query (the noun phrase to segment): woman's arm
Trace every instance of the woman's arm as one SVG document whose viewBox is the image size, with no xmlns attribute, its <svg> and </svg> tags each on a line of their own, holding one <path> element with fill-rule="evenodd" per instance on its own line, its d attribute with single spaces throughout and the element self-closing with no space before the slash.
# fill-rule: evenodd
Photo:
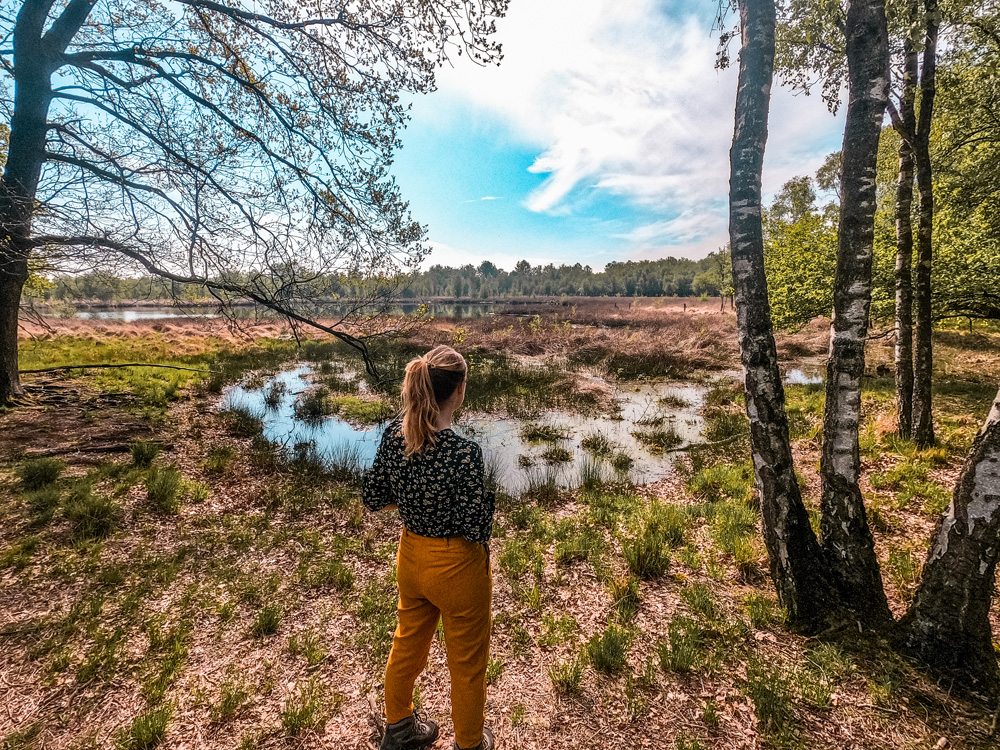
<svg viewBox="0 0 1000 750">
<path fill-rule="evenodd" d="M 491 539 L 495 504 L 495 494 L 487 490 L 485 484 L 485 469 L 482 451 L 479 445 L 472 443 L 468 464 L 462 467 L 461 477 L 457 500 L 464 527 L 463 536 L 470 541 L 485 544 Z"/>
<path fill-rule="evenodd" d="M 396 500 L 390 480 L 391 451 L 387 448 L 391 426 L 386 430 L 378 449 L 372 466 L 364 475 L 362 487 L 362 501 L 367 509 L 374 512 L 387 508 L 397 508 Z"/>
</svg>

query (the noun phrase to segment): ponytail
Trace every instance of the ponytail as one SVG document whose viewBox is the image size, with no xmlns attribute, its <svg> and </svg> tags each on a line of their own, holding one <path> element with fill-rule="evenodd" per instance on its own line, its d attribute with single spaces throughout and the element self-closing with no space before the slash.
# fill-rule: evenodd
<svg viewBox="0 0 1000 750">
<path fill-rule="evenodd" d="M 402 391 L 403 411 L 402 428 L 406 456 L 419 455 L 437 442 L 435 424 L 440 411 L 440 404 L 448 400 L 466 377 L 467 365 L 462 355 L 449 346 L 439 346 L 426 354 L 411 361 L 406 367 Z"/>
</svg>

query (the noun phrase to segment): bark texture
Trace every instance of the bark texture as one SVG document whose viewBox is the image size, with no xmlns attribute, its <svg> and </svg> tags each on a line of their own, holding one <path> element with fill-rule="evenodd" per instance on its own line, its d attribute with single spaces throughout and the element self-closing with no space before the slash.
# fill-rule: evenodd
<svg viewBox="0 0 1000 750">
<path fill-rule="evenodd" d="M 805 632 L 818 632 L 831 624 L 839 600 L 827 576 L 823 554 L 811 528 L 795 476 L 789 438 L 783 388 L 779 373 L 765 276 L 761 214 L 761 178 L 774 59 L 775 6 L 773 0 L 739 0 L 742 40 L 733 145 L 731 151 L 730 234 L 739 336 L 756 481 L 761 505 L 764 538 L 769 554 L 770 568 L 780 602 L 788 611 L 790 627 Z"/>
<path fill-rule="evenodd" d="M 921 97 L 914 149 L 916 168 L 916 179 L 919 199 L 917 235 L 917 267 L 915 277 L 915 363 L 913 405 L 913 439 L 920 446 L 931 446 L 935 441 L 932 414 L 932 287 L 931 277 L 933 256 L 932 237 L 934 207 L 933 202 L 932 168 L 930 154 L 930 135 L 936 86 L 936 52 L 939 22 L 938 0 L 924 0 L 926 31 L 920 85 Z"/>
<path fill-rule="evenodd" d="M 919 588 L 910 609 L 900 624 L 902 646 L 940 678 L 951 681 L 958 690 L 990 694 L 1000 687 L 1000 677 L 989 618 L 998 555 L 1000 551 L 1000 395 L 999 391 L 988 417 L 977 437 L 959 478 L 950 507 L 937 526 Z"/>
<path fill-rule="evenodd" d="M 912 214 L 914 167 L 912 143 L 915 133 L 915 111 L 914 104 L 917 79 L 918 56 L 909 37 L 904 44 L 904 67 L 898 119 L 892 118 L 901 139 L 899 154 L 899 167 L 895 208 L 897 251 L 895 270 L 895 379 L 897 395 L 897 414 L 898 434 L 905 439 L 910 439 L 912 435 L 913 387 L 914 374 L 913 361 L 913 310 L 912 265 L 913 245 Z M 910 18 L 916 15 L 913 8 Z"/>
<path fill-rule="evenodd" d="M 859 482 L 861 465 L 858 442 L 861 402 L 861 391 L 870 305 L 878 143 L 888 97 L 888 41 L 884 0 L 856 0 L 848 5 L 846 28 L 850 91 L 841 168 L 842 193 L 830 352 L 828 361 L 821 474 L 822 484 L 822 543 L 842 599 L 861 623 L 875 628 L 891 621 Z"/>
<path fill-rule="evenodd" d="M 8 402 L 22 393 L 17 367 L 18 312 L 22 289 L 28 277 L 32 215 L 43 162 L 48 129 L 47 116 L 52 97 L 51 77 L 66 46 L 79 28 L 93 4 L 93 0 L 72 0 L 46 34 L 42 33 L 53 0 L 25 0 L 17 16 L 13 42 L 16 65 L 13 78 L 15 85 L 14 110 L 11 120 L 6 168 L 0 183 L 0 404 Z"/>
</svg>

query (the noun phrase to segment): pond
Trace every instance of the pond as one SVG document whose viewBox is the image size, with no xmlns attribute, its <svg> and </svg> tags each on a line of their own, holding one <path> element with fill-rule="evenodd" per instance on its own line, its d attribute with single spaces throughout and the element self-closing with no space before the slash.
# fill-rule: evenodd
<svg viewBox="0 0 1000 750">
<path fill-rule="evenodd" d="M 536 484 L 556 484 L 562 487 L 578 486 L 586 475 L 610 479 L 627 474 L 636 483 L 652 482 L 669 475 L 679 453 L 676 448 L 703 441 L 704 422 L 699 413 L 707 387 L 691 384 L 661 383 L 636 385 L 613 389 L 618 413 L 590 417 L 565 411 L 542 411 L 532 420 L 459 413 L 454 430 L 481 444 L 489 471 L 493 472 L 504 489 L 515 495 Z M 327 463 L 345 462 L 371 466 L 385 425 L 355 424 L 335 415 L 313 422 L 296 417 L 295 406 L 300 396 L 313 388 L 311 367 L 301 366 L 276 375 L 258 388 L 231 387 L 225 394 L 221 407 L 248 409 L 262 417 L 265 437 L 290 449 L 309 443 Z M 267 393 L 281 393 L 269 406 L 264 398 Z"/>
<path fill-rule="evenodd" d="M 141 320 L 148 320 L 182 318 L 218 318 L 219 314 L 216 308 L 210 306 L 192 307 L 164 306 L 142 306 L 144 307 L 81 310 L 75 313 L 75 317 L 82 319 L 121 321 L 126 323 Z M 431 303 L 424 306 L 430 316 L 462 319 L 485 317 L 495 314 L 496 303 L 468 304 Z M 275 314 L 269 310 L 252 306 L 234 306 L 230 313 L 237 318 L 273 317 Z M 407 302 L 391 305 L 386 312 L 391 316 L 412 315 L 417 314 L 421 307 L 419 302 Z M 326 315 L 335 315 L 346 312 L 348 308 L 332 305 L 325 308 Z"/>
</svg>

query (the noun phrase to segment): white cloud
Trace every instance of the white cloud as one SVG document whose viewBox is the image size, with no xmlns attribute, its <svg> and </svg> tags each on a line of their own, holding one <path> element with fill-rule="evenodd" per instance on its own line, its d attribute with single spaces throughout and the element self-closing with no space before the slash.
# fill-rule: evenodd
<svg viewBox="0 0 1000 750">
<path fill-rule="evenodd" d="M 539 152 L 529 171 L 547 176 L 543 183 L 523 201 L 534 212 L 570 213 L 596 192 L 617 195 L 662 218 L 623 234 L 639 255 L 675 248 L 702 252 L 706 240 L 715 243 L 725 231 L 729 172 L 728 153 L 732 137 L 737 70 L 717 71 L 714 66 L 717 38 L 699 20 L 664 18 L 655 1 L 578 0 L 571 5 L 553 0 L 513 3 L 508 17 L 498 24 L 498 38 L 504 47 L 504 60 L 498 69 L 459 64 L 440 73 L 440 96 L 456 97 L 498 114 L 520 139 L 536 146 Z M 769 140 L 764 179 L 765 193 L 772 194 L 791 176 L 815 172 L 842 121 L 829 116 L 819 97 L 797 97 L 776 86 L 773 90 Z"/>
</svg>

